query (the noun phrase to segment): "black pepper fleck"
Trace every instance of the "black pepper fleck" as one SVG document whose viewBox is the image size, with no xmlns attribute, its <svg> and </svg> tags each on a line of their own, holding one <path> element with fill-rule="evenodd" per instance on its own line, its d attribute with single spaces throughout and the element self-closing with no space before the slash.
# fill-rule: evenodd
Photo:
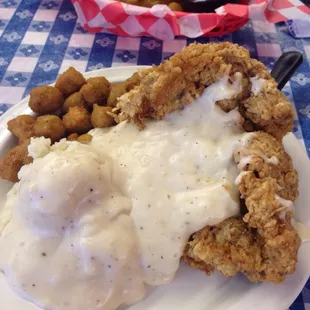
<svg viewBox="0 0 310 310">
<path fill-rule="evenodd" d="M 108 265 L 108 268 L 111 268 L 111 265 Z"/>
<path fill-rule="evenodd" d="M 151 268 L 151 265 L 148 265 L 147 268 Z"/>
<path fill-rule="evenodd" d="M 90 191 L 93 192 L 93 190 L 94 189 L 90 188 Z"/>
<path fill-rule="evenodd" d="M 163 259 L 163 256 L 161 256 L 161 259 Z"/>
<path fill-rule="evenodd" d="M 37 285 L 33 284 L 31 285 L 34 287 Z"/>
<path fill-rule="evenodd" d="M 140 230 L 143 230 L 143 226 L 142 227 L 141 225 Z"/>
<path fill-rule="evenodd" d="M 42 252 L 42 256 L 46 257 L 46 253 L 44 252 Z"/>
</svg>

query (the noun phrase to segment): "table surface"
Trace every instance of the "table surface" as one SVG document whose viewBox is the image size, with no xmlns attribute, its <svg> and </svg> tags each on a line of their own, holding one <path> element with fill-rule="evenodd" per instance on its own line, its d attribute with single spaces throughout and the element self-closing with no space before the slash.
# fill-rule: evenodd
<svg viewBox="0 0 310 310">
<path fill-rule="evenodd" d="M 178 38 L 172 41 L 161 41 L 147 37 L 137 38 L 126 38 L 104 33 L 93 34 L 84 31 L 78 22 L 76 14 L 69 0 L 0 0 L 0 115 L 6 112 L 12 105 L 16 104 L 36 86 L 49 84 L 54 82 L 58 75 L 70 66 L 74 66 L 81 72 L 109 67 L 158 64 L 193 41 L 204 42 L 216 42 L 229 41 L 237 43 L 249 49 L 251 56 L 260 60 L 270 69 L 282 52 L 296 50 L 302 52 L 304 56 L 304 61 L 289 83 L 284 87 L 283 92 L 294 104 L 296 115 L 294 133 L 303 145 L 310 157 L 310 43 L 310 39 L 294 39 L 289 33 L 285 24 L 274 25 L 259 21 L 253 21 L 232 34 L 217 38 L 206 38 L 190 39 Z M 303 310 L 310 309 L 310 279 L 302 292 L 290 308 L 292 310 Z"/>
</svg>

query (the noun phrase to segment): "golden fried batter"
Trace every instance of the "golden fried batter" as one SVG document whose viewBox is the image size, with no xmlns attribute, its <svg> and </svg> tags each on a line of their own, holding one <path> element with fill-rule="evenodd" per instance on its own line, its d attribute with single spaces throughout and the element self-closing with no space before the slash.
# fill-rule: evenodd
<svg viewBox="0 0 310 310">
<path fill-rule="evenodd" d="M 277 85 L 264 66 L 256 60 L 252 60 L 247 50 L 237 45 L 225 42 L 217 44 L 192 44 L 175 54 L 163 64 L 148 70 L 144 77 L 138 86 L 121 96 L 117 105 L 122 110 L 122 114 L 129 120 L 134 120 L 143 129 L 143 118 L 148 117 L 160 119 L 167 114 L 192 102 L 199 96 L 205 88 L 226 74 L 232 75 L 237 72 L 242 73 L 242 90 L 237 98 L 218 102 L 224 111 L 229 111 L 237 105 L 243 117 L 251 123 L 254 129 L 262 129 L 278 138 L 282 137 L 293 128 L 293 111 L 290 104 L 282 93 L 277 89 Z M 251 91 L 250 77 L 260 77 L 266 80 L 261 92 L 256 97 Z"/>
<path fill-rule="evenodd" d="M 183 10 L 182 6 L 177 2 L 172 2 L 170 3 L 169 3 L 168 7 L 173 11 L 177 11 L 182 12 Z"/>
<path fill-rule="evenodd" d="M 122 95 L 127 92 L 125 82 L 121 83 L 115 83 L 111 85 L 111 89 L 107 102 L 107 106 L 112 107 L 112 108 L 116 107 L 117 101 L 118 98 Z"/>
<path fill-rule="evenodd" d="M 208 276 L 215 270 L 220 271 L 223 275 L 233 277 L 240 271 L 245 275 L 253 282 L 262 282 L 266 281 L 276 283 L 280 283 L 284 281 L 286 276 L 294 272 L 297 261 L 297 251 L 300 245 L 300 238 L 294 229 L 289 225 L 283 221 L 278 223 L 278 234 L 273 237 L 265 238 L 259 234 L 258 230 L 253 229 L 240 218 L 230 218 L 215 226 L 207 226 L 200 231 L 194 234 L 184 250 L 184 261 L 193 267 L 198 268 L 205 271 Z"/>
<path fill-rule="evenodd" d="M 93 109 L 93 111 L 91 115 L 91 122 L 94 128 L 104 128 L 112 126 L 115 122 L 114 118 L 108 113 L 112 113 L 112 108 L 110 107 L 103 107 L 96 104 L 94 104 Z"/>
<path fill-rule="evenodd" d="M 262 179 L 266 177 L 270 177 L 276 180 L 277 186 L 277 194 L 285 199 L 292 200 L 296 200 L 298 196 L 298 176 L 296 171 L 292 166 L 292 161 L 290 156 L 286 152 L 282 143 L 267 133 L 261 131 L 254 134 L 246 148 L 237 149 L 234 154 L 234 159 L 236 163 L 239 163 L 241 158 L 247 157 L 251 160 L 243 166 L 239 166 L 239 171 L 254 171 L 258 178 Z"/>
<path fill-rule="evenodd" d="M 62 110 L 63 113 L 67 113 L 69 109 L 69 107 L 77 106 L 86 107 L 86 102 L 83 97 L 79 92 L 77 92 L 70 95 L 65 101 Z"/>
<path fill-rule="evenodd" d="M 86 82 L 86 81 L 82 74 L 72 67 L 68 69 L 59 76 L 55 84 L 55 87 L 66 97 L 80 90 L 80 89 Z"/>
<path fill-rule="evenodd" d="M 32 116 L 28 115 L 21 115 L 11 120 L 7 123 L 7 127 L 10 132 L 18 139 L 19 143 L 22 143 L 23 141 L 35 136 L 34 130 L 34 126 L 36 122 L 36 118 Z"/>
<path fill-rule="evenodd" d="M 86 84 L 82 86 L 80 92 L 84 99 L 87 103 L 89 107 L 91 107 L 96 103 L 100 105 L 102 105 L 106 104 L 110 91 L 110 84 L 108 80 L 106 78 L 102 77 L 93 77 L 95 78 L 90 78 L 88 79 Z"/>
<path fill-rule="evenodd" d="M 76 107 L 70 107 L 68 113 L 63 116 L 63 123 L 68 133 L 74 133 L 83 134 L 89 131 L 92 127 L 90 119 L 90 115 L 88 111 L 84 108 L 79 106 L 74 106 Z"/>
<path fill-rule="evenodd" d="M 36 113 L 37 113 L 41 115 L 53 113 L 59 110 L 62 106 L 64 102 L 63 96 L 61 92 L 56 88 L 51 86 L 40 86 L 35 88 L 30 91 L 29 107 Z"/>
<path fill-rule="evenodd" d="M 128 92 L 134 88 L 139 85 L 144 76 L 151 70 L 149 69 L 145 69 L 139 72 L 136 72 L 124 82 L 111 84 L 111 88 L 109 96 L 107 101 L 107 105 L 111 107 L 116 107 L 117 103 L 119 97 L 127 92 Z"/>
<path fill-rule="evenodd" d="M 88 134 L 84 134 L 80 136 L 77 138 L 77 141 L 84 144 L 88 144 L 92 139 L 92 136 Z"/>
<path fill-rule="evenodd" d="M 5 179 L 12 182 L 17 182 L 19 181 L 18 177 L 18 173 L 22 166 L 31 163 L 33 159 L 32 158 L 28 156 L 28 146 L 30 142 L 29 138 L 28 140 L 24 140 L 21 144 L 16 146 L 5 154 L 3 158 L 0 161 L 0 178 Z"/>
<path fill-rule="evenodd" d="M 38 118 L 34 128 L 35 135 L 38 137 L 42 136 L 46 138 L 50 138 L 52 142 L 53 143 L 58 141 L 65 136 L 65 128 L 61 120 L 58 116 L 52 115 L 45 115 L 38 117 Z"/>
<path fill-rule="evenodd" d="M 76 140 L 80 137 L 79 136 L 77 133 L 73 133 L 67 136 L 67 138 L 68 141 L 78 141 Z"/>
</svg>

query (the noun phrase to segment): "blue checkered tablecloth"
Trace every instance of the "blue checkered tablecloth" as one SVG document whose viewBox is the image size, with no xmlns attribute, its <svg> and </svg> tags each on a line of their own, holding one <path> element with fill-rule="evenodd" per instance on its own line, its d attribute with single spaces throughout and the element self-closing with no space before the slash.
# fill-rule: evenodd
<svg viewBox="0 0 310 310">
<path fill-rule="evenodd" d="M 195 40 L 191 39 L 178 38 L 172 41 L 161 41 L 147 37 L 137 38 L 128 38 L 102 33 L 94 34 L 86 32 L 78 23 L 76 14 L 69 0 L 0 0 L 0 115 L 6 112 L 12 105 L 16 104 L 36 86 L 53 83 L 59 74 L 70 66 L 74 66 L 81 72 L 108 67 L 158 64 Z M 270 69 L 282 52 L 294 50 L 302 52 L 304 56 L 304 61 L 289 83 L 284 87 L 283 92 L 295 104 L 296 114 L 294 133 L 304 146 L 310 157 L 310 39 L 294 39 L 289 33 L 285 24 L 274 25 L 259 21 L 255 21 L 248 24 L 235 33 L 218 38 L 200 38 L 195 41 L 202 42 L 212 42 L 231 41 L 242 45 L 250 50 L 252 57 L 257 58 Z M 310 309 L 310 280 L 290 308 L 292 310 L 303 310 Z"/>
</svg>

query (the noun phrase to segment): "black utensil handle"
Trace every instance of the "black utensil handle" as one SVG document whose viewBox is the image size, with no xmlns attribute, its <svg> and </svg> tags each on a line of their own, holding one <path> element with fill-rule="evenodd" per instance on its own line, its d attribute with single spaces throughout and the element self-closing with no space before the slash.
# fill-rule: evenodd
<svg viewBox="0 0 310 310">
<path fill-rule="evenodd" d="M 282 54 L 276 62 L 271 72 L 271 75 L 275 80 L 278 84 L 278 89 L 281 90 L 284 86 L 290 79 L 291 77 L 297 69 L 301 64 L 303 60 L 303 57 L 301 53 L 296 51 L 289 51 L 291 52 L 286 52 Z"/>
</svg>

